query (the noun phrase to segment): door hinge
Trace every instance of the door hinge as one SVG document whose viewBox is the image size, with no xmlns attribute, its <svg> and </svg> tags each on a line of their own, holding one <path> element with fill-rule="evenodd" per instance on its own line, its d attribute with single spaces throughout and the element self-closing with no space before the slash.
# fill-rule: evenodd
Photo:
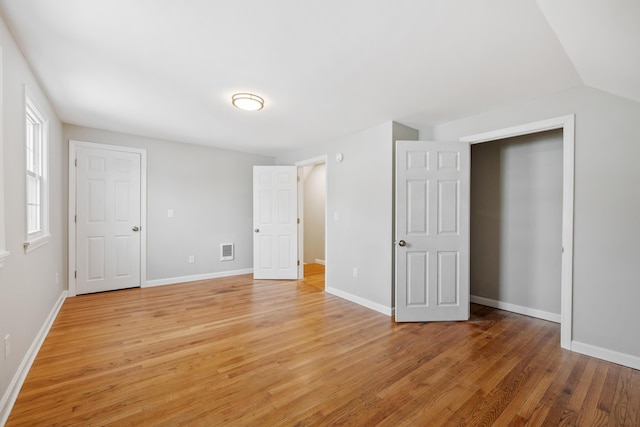
<svg viewBox="0 0 640 427">
<path fill-rule="evenodd" d="M 74 271 L 74 278 L 77 278 L 77 271 Z"/>
<path fill-rule="evenodd" d="M 297 218 L 297 224 L 300 224 L 300 218 Z"/>
<path fill-rule="evenodd" d="M 77 223 L 77 215 L 74 215 L 74 223 Z"/>
<path fill-rule="evenodd" d="M 300 260 L 297 260 L 297 265 L 300 266 Z"/>
<path fill-rule="evenodd" d="M 301 179 L 300 176 L 297 176 L 297 182 L 300 182 Z"/>
<path fill-rule="evenodd" d="M 76 168 L 78 166 L 78 162 L 77 157 L 74 162 Z"/>
</svg>

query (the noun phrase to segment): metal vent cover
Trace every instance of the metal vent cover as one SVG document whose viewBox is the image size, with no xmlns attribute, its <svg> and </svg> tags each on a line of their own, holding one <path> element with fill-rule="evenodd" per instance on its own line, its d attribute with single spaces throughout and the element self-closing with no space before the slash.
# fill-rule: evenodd
<svg viewBox="0 0 640 427">
<path fill-rule="evenodd" d="M 224 243 L 220 245 L 220 260 L 222 261 L 233 260 L 234 258 L 234 244 L 232 243 Z"/>
</svg>

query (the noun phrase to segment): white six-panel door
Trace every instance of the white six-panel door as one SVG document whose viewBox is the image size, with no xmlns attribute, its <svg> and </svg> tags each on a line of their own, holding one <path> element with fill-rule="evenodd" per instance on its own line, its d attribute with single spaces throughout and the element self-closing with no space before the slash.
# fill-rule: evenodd
<svg viewBox="0 0 640 427">
<path fill-rule="evenodd" d="M 415 141 L 397 141 L 396 149 L 396 321 L 469 320 L 469 214 L 470 178 L 470 151 L 468 143 L 454 143 Z"/>
<path fill-rule="evenodd" d="M 253 187 L 254 250 L 254 279 L 298 279 L 297 238 L 298 219 L 297 214 L 297 166 L 254 166 Z"/>
<path fill-rule="evenodd" d="M 141 215 L 141 154 L 135 153 L 78 146 L 77 151 L 76 182 L 76 285 L 77 293 L 82 294 L 141 286 L 140 279 L 141 242 L 140 237 Z"/>
</svg>

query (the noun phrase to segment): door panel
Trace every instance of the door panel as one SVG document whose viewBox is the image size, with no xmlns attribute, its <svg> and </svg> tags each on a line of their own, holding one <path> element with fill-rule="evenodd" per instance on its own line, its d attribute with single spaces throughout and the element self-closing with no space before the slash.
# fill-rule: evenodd
<svg viewBox="0 0 640 427">
<path fill-rule="evenodd" d="M 293 166 L 254 166 L 254 279 L 298 279 L 297 252 L 297 227 L 297 168 Z"/>
<path fill-rule="evenodd" d="M 396 240 L 404 245 L 396 244 L 396 321 L 468 320 L 469 315 L 469 182 L 470 152 L 468 143 L 450 143 L 415 141 L 398 141 L 396 147 Z"/>
<path fill-rule="evenodd" d="M 429 180 L 413 180 L 407 182 L 408 206 L 409 212 L 407 216 L 408 225 L 407 226 L 407 232 L 412 235 L 425 234 L 428 232 L 428 228 L 429 220 L 427 206 L 429 195 Z"/>
<path fill-rule="evenodd" d="M 428 282 L 427 278 L 429 269 L 428 266 L 429 256 L 428 252 L 414 252 L 407 253 L 407 301 L 406 303 L 408 307 L 428 307 L 428 290 L 426 285 Z"/>
<path fill-rule="evenodd" d="M 134 226 L 139 229 L 141 222 L 141 155 L 136 153 L 86 147 L 77 147 L 76 193 L 76 249 L 77 293 L 81 294 L 127 288 L 140 286 L 141 241 L 139 232 L 133 230 Z"/>
<path fill-rule="evenodd" d="M 458 201 L 460 197 L 458 188 L 459 186 L 459 181 L 447 181 L 443 180 L 438 182 L 438 235 L 443 235 L 447 234 L 452 235 L 459 235 L 459 230 L 458 226 L 459 222 L 459 210 Z"/>
<path fill-rule="evenodd" d="M 458 251 L 447 252 L 443 251 L 438 253 L 438 306 L 450 305 L 455 306 L 459 304 L 458 292 L 459 288 L 459 265 L 458 261 L 459 255 Z"/>
</svg>

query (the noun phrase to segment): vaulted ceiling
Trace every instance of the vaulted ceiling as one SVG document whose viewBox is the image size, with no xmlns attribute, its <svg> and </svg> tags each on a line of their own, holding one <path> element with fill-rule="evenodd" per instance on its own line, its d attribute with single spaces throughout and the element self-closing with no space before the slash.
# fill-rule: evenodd
<svg viewBox="0 0 640 427">
<path fill-rule="evenodd" d="M 0 11 L 61 119 L 68 123 L 159 138 L 267 154 L 298 148 L 391 120 L 418 128 L 480 112 L 501 105 L 541 96 L 584 84 L 640 101 L 640 2 L 634 0 L 337 0 L 0 0 Z M 231 94 L 250 91 L 267 99 L 264 110 L 246 113 L 231 106 Z"/>
</svg>

